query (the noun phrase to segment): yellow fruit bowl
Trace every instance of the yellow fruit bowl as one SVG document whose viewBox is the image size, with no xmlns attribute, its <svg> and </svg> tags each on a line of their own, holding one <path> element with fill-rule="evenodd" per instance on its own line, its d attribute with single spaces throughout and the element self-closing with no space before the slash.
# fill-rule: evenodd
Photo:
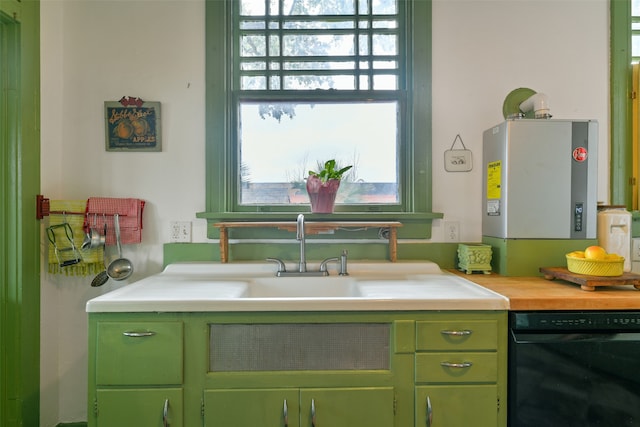
<svg viewBox="0 0 640 427">
<path fill-rule="evenodd" d="M 621 276 L 623 273 L 624 261 L 624 257 L 616 255 L 612 256 L 609 258 L 600 260 L 594 259 L 587 259 L 572 252 L 573 253 L 566 254 L 567 264 L 567 269 L 571 272 L 579 274 L 595 276 Z"/>
</svg>

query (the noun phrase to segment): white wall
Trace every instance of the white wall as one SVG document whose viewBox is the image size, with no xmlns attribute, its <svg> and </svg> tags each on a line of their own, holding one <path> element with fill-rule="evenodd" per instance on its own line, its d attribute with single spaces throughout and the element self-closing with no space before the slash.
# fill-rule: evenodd
<svg viewBox="0 0 640 427">
<path fill-rule="evenodd" d="M 162 244 L 168 241 L 169 221 L 193 221 L 193 241 L 206 241 L 205 222 L 195 219 L 195 213 L 204 210 L 205 175 L 204 144 L 204 0 L 41 0 L 42 78 L 42 193 L 52 199 L 85 199 L 92 196 L 140 198 L 146 200 L 142 245 L 125 245 L 123 254 L 134 262 L 136 271 L 130 282 L 160 271 L 162 263 Z M 502 121 L 502 103 L 508 92 L 522 86 L 548 94 L 554 118 L 596 118 L 600 124 L 599 200 L 608 202 L 608 0 L 433 0 L 433 208 L 461 225 L 461 241 L 479 241 L 481 237 L 481 163 L 482 131 Z M 41 427 L 51 427 L 60 422 L 86 421 L 87 348 L 86 300 L 115 288 L 112 282 L 100 288 L 90 288 L 90 279 L 48 275 L 43 264 L 42 295 L 42 378 Z M 116 101 L 125 95 L 162 103 L 163 152 L 159 153 L 124 153 L 104 152 L 103 101 Z M 470 173 L 444 172 L 443 154 L 450 146 L 458 133 L 474 155 L 474 167 Z M 433 241 L 442 241 L 441 221 L 434 222 Z"/>
</svg>

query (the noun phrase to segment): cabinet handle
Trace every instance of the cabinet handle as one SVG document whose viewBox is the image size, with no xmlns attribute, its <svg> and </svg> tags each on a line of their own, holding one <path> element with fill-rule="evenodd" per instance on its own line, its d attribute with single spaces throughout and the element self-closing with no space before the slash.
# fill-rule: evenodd
<svg viewBox="0 0 640 427">
<path fill-rule="evenodd" d="M 164 405 L 163 408 L 163 427 L 169 427 L 168 417 L 169 403 L 169 399 L 165 399 Z"/>
<path fill-rule="evenodd" d="M 426 425 L 427 427 L 431 427 L 432 423 L 433 416 L 433 412 L 431 403 L 430 398 L 428 395 L 426 398 Z"/>
<path fill-rule="evenodd" d="M 460 363 L 448 362 L 445 361 L 440 363 L 442 367 L 455 368 L 467 368 L 473 366 L 472 362 L 464 362 Z"/>
<path fill-rule="evenodd" d="M 316 423 L 316 414 L 315 401 L 313 398 L 311 401 L 311 421 L 312 427 L 315 427 Z"/>
<path fill-rule="evenodd" d="M 464 330 L 441 330 L 441 334 L 445 335 L 456 336 L 467 336 L 472 334 L 471 330 L 466 329 Z"/>
<path fill-rule="evenodd" d="M 285 398 L 284 402 L 283 407 L 284 427 L 288 427 L 288 412 L 287 401 Z"/>
<path fill-rule="evenodd" d="M 152 331 L 127 331 L 123 332 L 123 335 L 129 337 L 145 337 L 154 336 L 156 333 Z"/>
</svg>

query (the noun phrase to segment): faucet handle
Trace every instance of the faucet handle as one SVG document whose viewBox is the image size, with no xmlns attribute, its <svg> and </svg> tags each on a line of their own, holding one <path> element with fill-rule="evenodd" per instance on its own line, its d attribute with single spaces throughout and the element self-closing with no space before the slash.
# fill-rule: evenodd
<svg viewBox="0 0 640 427">
<path fill-rule="evenodd" d="M 272 262 L 277 264 L 278 266 L 278 268 L 277 273 L 281 273 L 286 272 L 286 268 L 285 263 L 281 260 L 277 258 L 266 258 L 265 260 L 268 262 Z"/>
<path fill-rule="evenodd" d="M 326 275 L 328 275 L 328 271 L 327 264 L 331 262 L 339 262 L 339 258 L 335 257 L 331 257 L 333 258 L 328 258 L 322 261 L 319 269 L 321 273 L 326 273 Z"/>
</svg>

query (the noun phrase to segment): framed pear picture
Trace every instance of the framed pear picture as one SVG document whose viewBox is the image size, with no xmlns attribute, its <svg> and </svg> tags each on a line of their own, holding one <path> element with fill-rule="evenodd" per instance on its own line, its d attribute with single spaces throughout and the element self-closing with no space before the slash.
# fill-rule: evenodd
<svg viewBox="0 0 640 427">
<path fill-rule="evenodd" d="M 106 151 L 141 151 L 158 152 L 162 151 L 161 125 L 160 102 L 153 102 L 143 101 L 139 98 L 131 97 L 124 97 L 119 101 L 105 101 L 105 124 L 106 136 L 105 145 Z"/>
</svg>

